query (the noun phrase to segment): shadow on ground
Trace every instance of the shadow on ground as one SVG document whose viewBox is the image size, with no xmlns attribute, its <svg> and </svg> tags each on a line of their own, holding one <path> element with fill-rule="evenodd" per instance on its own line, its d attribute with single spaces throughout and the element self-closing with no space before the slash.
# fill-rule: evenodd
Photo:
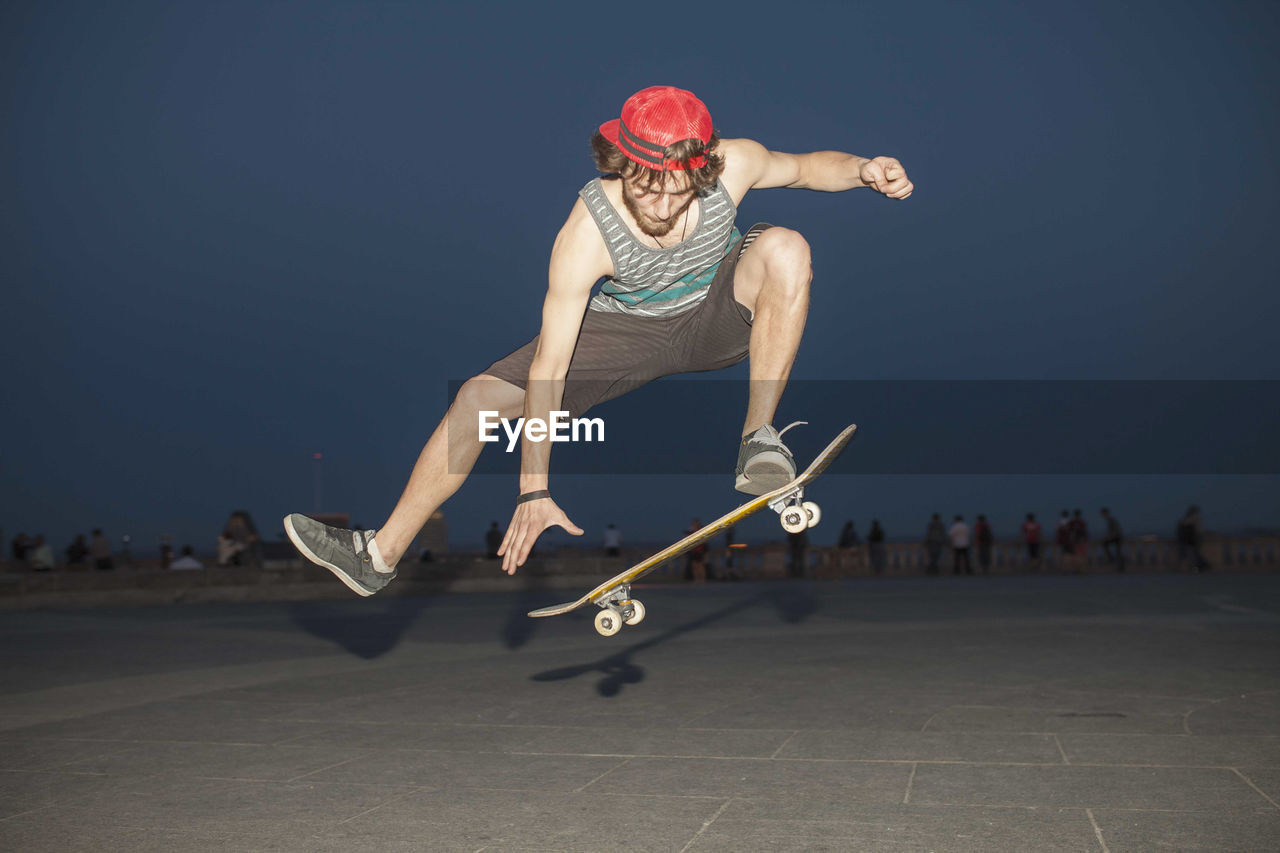
<svg viewBox="0 0 1280 853">
<path fill-rule="evenodd" d="M 297 604 L 292 607 L 290 615 L 295 625 L 316 637 L 330 642 L 354 656 L 368 660 L 379 658 L 398 646 L 404 635 L 438 596 L 392 598 L 384 601 L 323 604 Z"/>
<path fill-rule="evenodd" d="M 699 630 L 755 606 L 773 604 L 783 621 L 793 624 L 803 621 L 819 609 L 812 587 L 807 586 L 801 589 L 785 588 L 766 590 L 681 625 L 676 626 L 650 638 L 593 662 L 549 670 L 530 676 L 533 681 L 560 681 L 594 673 L 602 675 L 596 686 L 597 693 L 603 697 L 616 697 L 626 684 L 637 684 L 643 681 L 646 675 L 645 669 L 633 661 L 635 655 L 679 637 Z M 594 608 L 584 608 L 577 612 L 594 613 Z"/>
<path fill-rule="evenodd" d="M 431 567 L 431 592 L 417 595 L 389 596 L 383 595 L 372 601 L 368 599 L 347 601 L 330 604 L 295 604 L 289 613 L 295 625 L 316 637 L 331 642 L 349 653 L 366 660 L 376 659 L 395 649 L 423 612 L 444 595 L 461 574 L 461 568 L 437 564 Z"/>
<path fill-rule="evenodd" d="M 295 625 L 313 636 L 326 641 L 359 658 L 374 660 L 394 650 L 426 610 L 446 596 L 455 577 L 433 577 L 433 592 L 327 603 L 310 602 L 291 605 L 290 616 Z M 526 615 L 532 610 L 570 598 L 571 592 L 550 587 L 546 577 L 535 571 L 512 579 L 513 590 L 495 594 L 512 600 L 498 634 L 501 642 L 507 650 L 516 650 L 528 644 L 538 631 L 540 621 Z M 789 583 L 770 586 L 768 590 L 702 618 L 672 629 L 632 648 L 631 653 L 697 629 L 749 606 L 767 603 L 773 605 L 782 621 L 791 624 L 803 622 L 819 610 L 820 605 L 812 584 Z M 564 617 L 581 622 L 595 615 L 595 606 L 586 606 Z M 727 593 L 733 587 L 716 585 Z"/>
</svg>

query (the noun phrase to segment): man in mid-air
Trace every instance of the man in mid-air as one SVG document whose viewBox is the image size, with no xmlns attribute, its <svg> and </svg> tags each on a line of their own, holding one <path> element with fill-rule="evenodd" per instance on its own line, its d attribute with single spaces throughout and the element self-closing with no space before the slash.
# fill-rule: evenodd
<svg viewBox="0 0 1280 853">
<path fill-rule="evenodd" d="M 795 463 L 772 422 L 797 352 L 807 317 L 811 276 L 810 247 L 798 232 L 760 222 L 741 234 L 734 222 L 738 205 L 752 188 L 788 187 L 833 192 L 869 187 L 893 199 L 906 199 L 914 188 L 898 160 L 828 151 L 797 155 L 771 151 L 750 139 L 720 139 L 705 105 L 690 92 L 665 85 L 641 90 L 624 103 L 620 117 L 604 123 L 591 139 L 595 164 L 601 174 L 582 189 L 553 245 L 539 336 L 464 383 L 419 456 L 403 494 L 386 523 L 375 530 L 338 530 L 297 513 L 284 518 L 286 532 L 304 557 L 327 568 L 359 595 L 373 595 L 394 579 L 396 565 L 431 514 L 464 483 L 482 449 L 480 412 L 548 421 L 553 410 L 579 417 L 593 406 L 665 375 L 727 368 L 749 357 L 749 396 L 734 476 L 737 491 L 759 496 L 795 478 Z M 525 433 L 515 510 L 499 552 L 508 575 L 524 563 L 541 532 L 554 525 L 582 534 L 549 494 L 550 441 L 532 441 Z M 593 286 L 607 279 L 593 298 Z"/>
</svg>

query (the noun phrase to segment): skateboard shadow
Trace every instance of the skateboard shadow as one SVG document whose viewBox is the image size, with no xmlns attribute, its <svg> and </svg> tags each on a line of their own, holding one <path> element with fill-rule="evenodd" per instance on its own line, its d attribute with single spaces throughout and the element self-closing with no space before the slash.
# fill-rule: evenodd
<svg viewBox="0 0 1280 853">
<path fill-rule="evenodd" d="M 812 583 L 799 581 L 791 581 L 777 594 L 769 598 L 775 607 L 781 619 L 788 624 L 797 624 L 806 620 L 820 610 L 820 603 Z"/>
<path fill-rule="evenodd" d="M 637 654 L 685 634 L 695 631 L 747 609 L 774 599 L 763 592 L 681 625 L 676 626 L 650 638 L 593 662 L 549 670 L 531 676 L 532 681 L 549 682 L 566 680 L 597 672 L 603 676 L 596 684 L 596 691 L 601 697 L 611 698 L 617 696 L 626 684 L 639 684 L 646 676 L 646 670 L 631 659 Z"/>
</svg>

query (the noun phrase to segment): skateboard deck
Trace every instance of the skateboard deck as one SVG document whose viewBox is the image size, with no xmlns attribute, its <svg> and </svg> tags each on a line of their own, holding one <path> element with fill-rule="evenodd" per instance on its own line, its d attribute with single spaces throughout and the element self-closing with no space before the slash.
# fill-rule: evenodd
<svg viewBox="0 0 1280 853">
<path fill-rule="evenodd" d="M 683 554 L 730 526 L 767 506 L 779 512 L 784 528 L 794 532 L 816 525 L 820 516 L 817 506 L 810 502 L 800 503 L 804 488 L 826 469 L 841 452 L 857 430 L 856 425 L 850 425 L 841 431 L 801 474 L 784 486 L 756 497 L 685 537 L 597 586 L 576 600 L 531 611 L 529 617 L 545 617 L 567 613 L 589 603 L 598 604 L 602 609 L 595 619 L 597 631 L 607 636 L 617 633 L 623 623 L 634 625 L 643 619 L 644 609 L 640 602 L 630 599 L 630 583 L 670 560 Z"/>
</svg>

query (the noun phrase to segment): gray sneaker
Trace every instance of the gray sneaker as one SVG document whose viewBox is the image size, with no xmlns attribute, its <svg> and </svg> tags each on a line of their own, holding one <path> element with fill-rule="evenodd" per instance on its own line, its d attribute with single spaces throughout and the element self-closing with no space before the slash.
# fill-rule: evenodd
<svg viewBox="0 0 1280 853">
<path fill-rule="evenodd" d="M 796 478 L 796 468 L 793 456 L 781 440 L 781 435 L 793 427 L 808 422 L 794 422 L 779 432 L 767 424 L 742 439 L 736 470 L 735 489 L 746 494 L 761 495 L 785 485 Z"/>
<path fill-rule="evenodd" d="M 330 527 L 301 514 L 294 513 L 283 519 L 286 533 L 302 555 L 312 562 L 328 569 L 351 589 L 361 596 L 370 596 L 382 589 L 396 577 L 396 572 L 380 573 L 374 569 L 367 544 L 374 539 L 376 532 L 371 530 L 355 531 Z"/>
</svg>

